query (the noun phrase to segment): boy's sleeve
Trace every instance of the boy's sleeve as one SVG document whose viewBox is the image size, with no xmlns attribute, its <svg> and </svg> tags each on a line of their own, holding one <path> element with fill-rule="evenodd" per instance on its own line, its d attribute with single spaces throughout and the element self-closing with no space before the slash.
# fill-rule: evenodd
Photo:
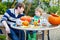
<svg viewBox="0 0 60 40">
<path fill-rule="evenodd" d="M 7 10 L 3 16 L 1 22 L 3 21 L 7 21 L 7 20 L 9 17 L 9 10 Z"/>
</svg>

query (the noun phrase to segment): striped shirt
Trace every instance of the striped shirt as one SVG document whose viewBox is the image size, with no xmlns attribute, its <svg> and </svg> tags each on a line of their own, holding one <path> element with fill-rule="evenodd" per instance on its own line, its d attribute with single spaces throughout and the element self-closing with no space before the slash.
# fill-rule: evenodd
<svg viewBox="0 0 60 40">
<path fill-rule="evenodd" d="M 8 9 L 3 16 L 1 22 L 4 21 L 6 21 L 9 25 L 13 25 L 11 24 L 16 23 L 17 19 L 21 19 L 19 18 L 25 15 L 23 13 L 18 15 L 16 14 L 14 9 Z"/>
</svg>

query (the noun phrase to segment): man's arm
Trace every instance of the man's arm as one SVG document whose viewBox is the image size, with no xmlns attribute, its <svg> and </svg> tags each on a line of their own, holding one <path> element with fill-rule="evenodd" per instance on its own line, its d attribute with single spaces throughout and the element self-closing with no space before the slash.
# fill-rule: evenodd
<svg viewBox="0 0 60 40">
<path fill-rule="evenodd" d="M 2 21 L 2 23 L 6 29 L 6 32 L 9 33 L 10 33 L 10 29 L 9 26 L 8 26 L 6 21 Z"/>
<path fill-rule="evenodd" d="M 5 28 L 6 28 L 6 32 L 9 33 L 10 33 L 10 29 L 7 23 L 8 17 L 9 19 L 9 15 L 6 11 L 5 14 L 3 16 L 1 21 Z"/>
</svg>

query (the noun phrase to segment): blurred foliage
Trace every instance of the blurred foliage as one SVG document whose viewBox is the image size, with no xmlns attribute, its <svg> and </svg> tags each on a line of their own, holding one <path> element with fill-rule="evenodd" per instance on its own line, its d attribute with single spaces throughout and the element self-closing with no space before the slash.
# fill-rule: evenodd
<svg viewBox="0 0 60 40">
<path fill-rule="evenodd" d="M 6 40 L 6 35 L 0 34 L 0 40 Z"/>
<path fill-rule="evenodd" d="M 5 4 L 1 3 L 0 4 L 0 14 L 2 14 L 6 11 L 7 7 Z"/>
<path fill-rule="evenodd" d="M 32 16 L 34 16 L 35 9 L 38 5 L 38 1 L 34 0 L 32 4 L 31 2 L 31 5 L 30 10 L 29 10 L 27 15 Z M 30 3 L 26 3 L 28 4 Z M 27 6 L 29 5 L 25 5 Z"/>
<path fill-rule="evenodd" d="M 53 6 L 49 8 L 48 7 L 48 12 L 51 13 L 55 13 L 59 10 L 59 6 Z"/>
<path fill-rule="evenodd" d="M 26 15 L 33 16 L 34 16 L 35 9 L 38 5 L 38 1 L 34 0 L 32 3 L 26 2 L 25 4 L 26 6 L 25 11 Z"/>
<path fill-rule="evenodd" d="M 12 4 L 12 2 L 2 2 L 3 5 L 7 5 L 6 6 L 8 9 L 11 8 Z"/>
<path fill-rule="evenodd" d="M 0 2 L 0 13 L 1 15 L 4 14 L 7 9 L 11 8 L 12 4 L 12 2 Z"/>
<path fill-rule="evenodd" d="M 4 14 L 7 9 L 11 8 L 12 3 L 10 2 L 0 2 L 0 14 Z"/>
<path fill-rule="evenodd" d="M 58 2 L 57 6 L 56 6 L 52 4 L 50 6 L 50 3 L 51 1 L 54 2 L 57 0 L 40 0 L 40 7 L 46 12 L 50 14 L 51 13 L 56 13 L 60 8 L 59 4 L 60 2 L 59 0 L 58 1 Z M 52 5 L 54 6 L 51 6 Z"/>
<path fill-rule="evenodd" d="M 16 0 L 14 0 L 11 5 L 11 6 L 9 7 L 14 8 L 16 3 L 17 3 Z"/>
<path fill-rule="evenodd" d="M 49 3 L 51 1 L 49 0 L 40 0 L 40 2 L 44 2 Z"/>
</svg>

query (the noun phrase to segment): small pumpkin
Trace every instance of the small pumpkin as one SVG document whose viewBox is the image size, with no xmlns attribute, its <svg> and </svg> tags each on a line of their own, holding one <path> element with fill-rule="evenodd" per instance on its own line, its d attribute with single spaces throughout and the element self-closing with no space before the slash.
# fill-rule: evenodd
<svg viewBox="0 0 60 40">
<path fill-rule="evenodd" d="M 29 22 L 27 21 L 23 21 L 22 24 L 24 26 L 28 26 L 29 24 Z"/>
<path fill-rule="evenodd" d="M 37 26 L 38 24 L 38 22 L 36 21 L 34 21 L 34 25 Z"/>
<path fill-rule="evenodd" d="M 31 17 L 29 16 L 23 16 L 20 18 L 22 21 L 26 21 L 31 22 Z"/>
<path fill-rule="evenodd" d="M 60 16 L 53 14 L 51 14 L 48 18 L 49 23 L 53 25 L 59 25 L 60 23 Z"/>
</svg>

